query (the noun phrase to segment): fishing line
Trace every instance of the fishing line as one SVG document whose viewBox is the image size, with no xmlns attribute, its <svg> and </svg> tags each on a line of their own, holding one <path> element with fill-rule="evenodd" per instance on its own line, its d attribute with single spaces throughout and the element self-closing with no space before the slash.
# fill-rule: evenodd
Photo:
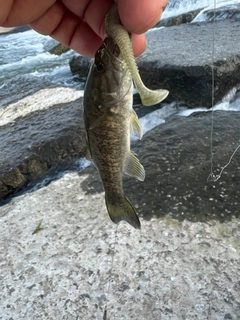
<svg viewBox="0 0 240 320">
<path fill-rule="evenodd" d="M 222 167 L 220 172 L 219 175 L 216 176 L 214 180 L 214 182 L 218 180 L 221 176 L 226 167 L 230 164 L 235 154 L 238 150 L 240 148 L 240 144 L 239 144 L 231 156 L 227 164 L 223 167 Z"/>
<path fill-rule="evenodd" d="M 216 11 L 216 0 L 213 1 L 214 5 L 213 22 L 213 26 L 212 31 L 213 29 L 212 36 L 212 40 L 213 38 L 212 45 L 212 63 L 211 67 L 212 71 L 212 112 L 211 123 L 210 144 L 210 164 L 211 162 L 210 169 L 210 173 L 207 179 L 207 180 L 211 179 L 215 182 L 221 178 L 223 172 L 230 164 L 234 156 L 240 147 L 240 144 L 238 145 L 230 157 L 229 160 L 226 165 L 224 165 L 221 169 L 220 173 L 216 176 L 213 172 L 213 155 L 214 157 L 213 148 L 213 141 L 214 121 L 214 109 L 213 111 L 214 103 L 214 98 L 215 78 L 214 62 L 215 50 L 215 31 Z"/>
<path fill-rule="evenodd" d="M 115 252 L 117 251 L 115 251 L 117 240 L 118 225 L 117 223 L 115 231 L 114 244 L 112 251 L 111 257 L 112 255 L 111 262 L 110 274 L 109 277 L 108 282 L 107 295 L 109 294 L 110 290 L 110 286 L 112 278 L 112 273 L 114 260 Z M 104 309 L 103 320 L 107 320 L 107 313 L 108 307 L 108 303 L 106 300 L 106 304 Z M 110 249 L 110 254 L 111 252 L 111 247 Z M 107 301 L 107 298 L 106 299 Z"/>
<path fill-rule="evenodd" d="M 211 124 L 210 143 L 210 173 L 207 179 L 207 180 L 212 179 L 214 180 L 213 165 L 213 141 L 214 121 L 214 99 L 215 79 L 214 63 L 215 51 L 215 16 L 216 4 L 216 0 L 213 0 L 213 4 L 214 8 L 213 17 L 212 37 L 212 61 L 211 65 L 212 73 L 212 99 L 211 103 L 212 109 Z"/>
</svg>

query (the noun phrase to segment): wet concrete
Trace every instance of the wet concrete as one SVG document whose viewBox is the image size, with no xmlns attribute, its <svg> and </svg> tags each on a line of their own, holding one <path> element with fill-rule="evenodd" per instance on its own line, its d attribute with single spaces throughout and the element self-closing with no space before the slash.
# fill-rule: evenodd
<svg viewBox="0 0 240 320">
<path fill-rule="evenodd" d="M 223 222 L 239 216 L 239 207 L 240 191 L 239 187 L 240 173 L 239 168 L 240 152 L 236 153 L 231 163 L 224 171 L 221 178 L 215 182 L 208 178 L 211 171 L 210 152 L 210 143 L 212 112 L 194 114 L 188 117 L 173 116 L 167 122 L 147 133 L 142 140 L 133 145 L 133 149 L 146 171 L 146 178 L 144 182 L 139 182 L 127 177 L 124 181 L 124 189 L 127 196 L 137 209 L 141 217 L 148 220 L 154 217 L 163 218 L 167 213 L 173 218 L 181 221 L 185 219 L 204 222 L 214 219 Z M 230 157 L 240 142 L 239 124 L 240 116 L 238 112 L 215 111 L 214 116 L 213 147 L 213 171 L 215 178 L 219 173 L 221 169 L 228 162 Z M 83 181 L 82 189 L 88 194 L 102 192 L 102 186 L 98 173 L 94 167 L 89 167 L 81 174 L 88 174 L 89 178 Z"/>
<path fill-rule="evenodd" d="M 177 101 L 186 105 L 191 108 L 202 106 L 210 108 L 212 105 L 212 65 L 214 65 L 214 104 L 220 102 L 230 89 L 240 85 L 239 75 L 240 71 L 240 42 L 239 38 L 240 20 L 228 19 L 227 20 L 217 21 L 214 26 L 214 54 L 213 51 L 213 24 L 208 22 L 185 24 L 160 29 L 156 28 L 147 33 L 147 49 L 137 60 L 137 62 L 142 79 L 145 85 L 154 89 L 164 88 L 169 90 L 170 94 L 165 101 L 170 102 Z M 88 73 L 90 63 L 90 59 L 80 56 L 76 56 L 70 60 L 70 67 L 74 75 L 77 74 L 81 77 L 86 77 Z"/>
<path fill-rule="evenodd" d="M 213 25 L 211 22 L 187 24 L 165 28 L 160 30 L 156 29 L 147 33 L 148 46 L 146 51 L 138 60 L 138 65 L 143 82 L 148 86 L 152 88 L 163 88 L 168 89 L 170 93 L 166 101 L 176 101 L 183 102 L 189 107 L 211 107 L 212 103 L 212 62 L 214 65 L 214 104 L 218 103 L 227 93 L 231 89 L 235 86 L 240 85 L 239 75 L 240 71 L 240 43 L 239 39 L 240 21 L 228 20 L 216 21 L 215 25 L 214 48 L 214 55 L 213 52 Z"/>
<path fill-rule="evenodd" d="M 80 175 L 76 173 L 69 174 L 37 191 L 17 197 L 0 209 L 0 271 L 0 313 L 3 319 L 40 319 L 44 320 L 55 319 L 103 319 L 104 311 L 107 307 L 107 319 L 170 320 L 194 319 L 207 320 L 239 319 L 240 311 L 240 285 L 239 281 L 240 271 L 239 263 L 240 255 L 240 220 L 236 218 L 220 223 L 218 218 L 205 222 L 173 219 L 171 214 L 172 206 L 171 197 L 169 201 L 169 208 L 163 217 L 161 203 L 163 201 L 161 191 L 157 194 L 154 189 L 160 175 L 156 163 L 152 163 L 155 168 L 156 179 L 152 182 L 151 189 L 144 193 L 145 205 L 141 212 L 155 208 L 154 212 L 156 216 L 150 220 L 141 219 L 142 227 L 141 232 L 124 223 L 118 226 L 117 232 L 106 211 L 103 192 L 86 192 L 86 182 L 92 179 L 88 171 Z M 145 186 L 143 182 L 133 191 L 126 187 L 126 193 L 135 205 L 139 190 Z M 192 206 L 186 202 L 184 208 L 177 206 L 178 216 L 191 216 L 188 211 L 192 214 Z M 179 189 L 185 186 L 174 181 Z M 158 212 L 153 202 L 159 202 Z M 152 189 L 151 203 L 148 198 Z M 96 188 L 91 184 L 88 188 Z"/>
<path fill-rule="evenodd" d="M 83 123 L 82 106 L 82 97 L 76 101 L 65 103 L 57 104 L 46 110 L 38 110 L 24 117 L 20 117 L 16 119 L 10 125 L 9 123 L 0 127 L 0 146 L 1 150 L 0 167 L 0 199 L 4 198 L 8 195 L 18 191 L 37 181 L 45 176 L 54 172 L 68 169 L 72 164 L 74 160 L 84 157 L 86 151 L 85 134 Z"/>
<path fill-rule="evenodd" d="M 182 24 L 186 23 L 190 23 L 197 15 L 201 10 L 202 9 L 197 9 L 188 12 L 164 19 L 164 18 L 159 21 L 159 22 L 154 26 L 158 28 L 161 27 L 168 27 Z"/>
</svg>

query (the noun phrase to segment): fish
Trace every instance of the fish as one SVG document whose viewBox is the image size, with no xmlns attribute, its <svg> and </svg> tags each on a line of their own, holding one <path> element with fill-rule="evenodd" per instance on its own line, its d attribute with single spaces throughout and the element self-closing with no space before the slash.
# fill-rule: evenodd
<svg viewBox="0 0 240 320">
<path fill-rule="evenodd" d="M 159 103 L 165 99 L 168 95 L 169 91 L 165 89 L 150 90 L 144 85 L 139 74 L 138 68 L 134 56 L 132 48 L 131 39 L 127 30 L 123 26 L 119 16 L 117 4 L 114 4 L 109 10 L 105 18 L 105 22 L 104 24 L 106 33 L 108 37 L 112 38 L 119 47 L 123 57 L 128 67 L 130 72 L 136 88 L 138 91 L 144 106 L 151 106 Z"/>
<path fill-rule="evenodd" d="M 142 139 L 142 129 L 137 116 L 132 107 L 133 101 L 133 86 L 132 77 L 124 59 L 118 46 L 111 38 L 107 37 L 96 53 L 94 61 L 90 69 L 84 92 L 84 120 L 86 132 L 86 137 L 88 149 L 88 157 L 97 168 L 100 174 L 105 192 L 105 201 L 109 216 L 114 223 L 118 223 L 123 220 L 127 222 L 136 229 L 140 229 L 140 222 L 137 213 L 123 191 L 123 174 L 133 177 L 140 181 L 145 180 L 145 170 L 135 155 L 130 149 L 130 134 Z"/>
<path fill-rule="evenodd" d="M 105 20 L 105 29 L 107 36 L 104 40 L 102 45 L 96 52 L 94 61 L 90 69 L 84 92 L 84 119 L 88 152 L 87 153 L 87 158 L 92 161 L 99 171 L 105 192 L 105 202 L 110 219 L 116 224 L 124 220 L 137 229 L 141 228 L 140 220 L 134 208 L 124 193 L 123 186 L 123 175 L 126 174 L 140 181 L 144 181 L 145 177 L 145 171 L 142 165 L 134 153 L 130 148 L 130 136 L 133 135 L 140 139 L 142 138 L 142 129 L 137 116 L 132 107 L 133 101 L 133 81 L 140 95 L 143 105 L 148 106 L 156 104 L 166 98 L 169 92 L 165 89 L 151 90 L 144 85 L 139 74 L 132 48 L 130 36 L 127 31 L 122 25 L 119 17 L 117 5 L 113 5 L 107 14 Z"/>
</svg>

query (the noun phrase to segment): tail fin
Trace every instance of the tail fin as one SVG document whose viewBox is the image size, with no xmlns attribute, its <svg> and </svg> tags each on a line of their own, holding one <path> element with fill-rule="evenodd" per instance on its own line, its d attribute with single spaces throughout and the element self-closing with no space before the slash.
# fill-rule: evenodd
<svg viewBox="0 0 240 320">
<path fill-rule="evenodd" d="M 128 199 L 123 195 L 119 197 L 110 196 L 106 194 L 105 195 L 105 200 L 108 212 L 111 219 L 114 223 L 117 223 L 123 220 L 124 220 L 134 227 L 134 228 L 138 229 L 142 228 L 138 217 L 134 209 Z"/>
</svg>

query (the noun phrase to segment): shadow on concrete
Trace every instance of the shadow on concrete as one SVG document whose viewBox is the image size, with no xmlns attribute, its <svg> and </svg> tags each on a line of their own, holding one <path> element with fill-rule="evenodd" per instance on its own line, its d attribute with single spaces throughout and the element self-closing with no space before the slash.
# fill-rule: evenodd
<svg viewBox="0 0 240 320">
<path fill-rule="evenodd" d="M 236 153 L 231 163 L 224 171 L 221 178 L 215 182 L 208 178 L 211 169 L 210 154 L 211 112 L 193 114 L 188 117 L 179 117 L 173 116 L 169 122 L 158 127 L 147 133 L 142 140 L 134 144 L 133 148 L 146 171 L 146 178 L 144 182 L 140 182 L 128 177 L 124 178 L 124 186 L 125 194 L 136 208 L 140 216 L 147 220 L 153 217 L 162 217 L 168 214 L 173 218 L 181 221 L 185 219 L 192 221 L 209 221 L 215 218 L 221 222 L 229 220 L 233 217 L 240 217 L 239 210 L 240 188 L 239 189 L 240 173 L 239 167 L 240 153 Z M 214 113 L 213 153 L 213 165 L 214 174 L 218 175 L 221 169 L 228 161 L 233 152 L 240 142 L 240 134 L 239 129 L 240 117 L 239 113 L 218 111 Z M 93 165 L 79 174 L 88 174 L 88 178 L 83 181 L 81 186 L 86 195 L 104 191 L 98 173 Z"/>
</svg>

